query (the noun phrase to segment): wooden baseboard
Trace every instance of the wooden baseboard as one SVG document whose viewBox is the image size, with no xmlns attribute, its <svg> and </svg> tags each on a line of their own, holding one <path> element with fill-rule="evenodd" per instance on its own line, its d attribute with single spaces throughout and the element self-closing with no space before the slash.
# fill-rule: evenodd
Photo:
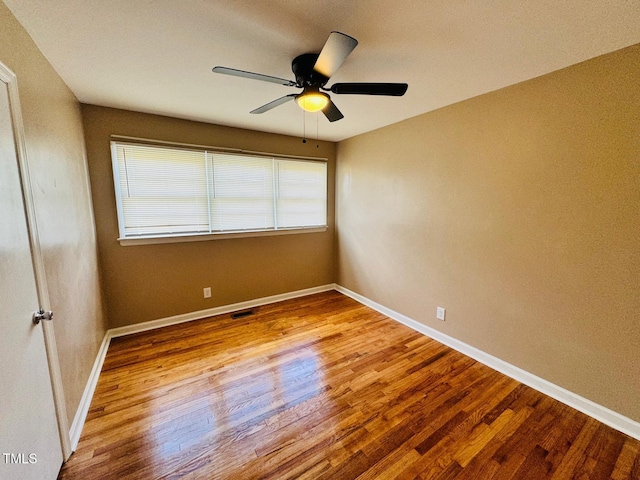
<svg viewBox="0 0 640 480">
<path fill-rule="evenodd" d="M 100 346 L 86 385 L 79 405 L 69 432 L 71 443 L 71 450 L 75 451 L 79 441 L 81 434 L 90 406 L 91 402 L 107 352 L 111 338 L 110 332 L 107 331 Z"/>
<path fill-rule="evenodd" d="M 504 374 L 581 412 L 611 427 L 636 439 L 640 440 L 640 423 L 550 382 L 476 348 L 447 335 L 386 307 L 344 287 L 336 285 L 336 290 L 373 309 L 470 357 Z"/>
<path fill-rule="evenodd" d="M 163 327 L 223 314 L 254 307 L 309 295 L 335 289 L 334 283 L 325 285 L 256 299 L 212 308 L 169 317 L 117 328 L 109 330 L 112 338 L 150 330 Z"/>
</svg>

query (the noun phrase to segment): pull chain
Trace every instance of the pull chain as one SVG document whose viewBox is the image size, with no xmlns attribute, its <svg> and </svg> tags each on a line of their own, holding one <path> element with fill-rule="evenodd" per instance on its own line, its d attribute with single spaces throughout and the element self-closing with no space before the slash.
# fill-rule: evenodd
<svg viewBox="0 0 640 480">
<path fill-rule="evenodd" d="M 306 111 L 302 110 L 303 120 L 303 134 L 302 143 L 307 143 L 306 132 Z M 316 124 L 316 148 L 319 148 L 319 114 L 315 112 Z"/>
<path fill-rule="evenodd" d="M 303 109 L 302 111 L 303 121 L 303 136 L 302 143 L 306 143 L 307 142 L 306 135 L 306 113 Z"/>
</svg>

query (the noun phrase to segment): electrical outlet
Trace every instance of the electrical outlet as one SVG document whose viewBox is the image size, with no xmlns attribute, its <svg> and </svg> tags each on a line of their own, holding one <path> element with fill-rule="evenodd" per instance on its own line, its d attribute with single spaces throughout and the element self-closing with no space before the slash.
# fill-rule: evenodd
<svg viewBox="0 0 640 480">
<path fill-rule="evenodd" d="M 445 315 L 446 311 L 444 307 L 437 307 L 437 313 L 436 315 L 437 319 L 442 320 L 440 321 L 445 321 Z"/>
<path fill-rule="evenodd" d="M 211 298 L 212 294 L 211 289 L 211 287 L 205 287 L 203 290 L 204 298 Z"/>
</svg>

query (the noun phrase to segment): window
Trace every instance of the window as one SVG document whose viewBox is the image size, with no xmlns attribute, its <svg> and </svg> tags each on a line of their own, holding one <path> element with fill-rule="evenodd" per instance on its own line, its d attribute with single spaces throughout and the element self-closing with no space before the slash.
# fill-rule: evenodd
<svg viewBox="0 0 640 480">
<path fill-rule="evenodd" d="M 113 141 L 111 147 L 120 235 L 120 240 L 144 239 L 232 233 L 275 232 L 287 233 L 294 230 L 326 228 L 327 192 L 327 166 L 325 161 L 317 160 L 283 158 L 268 156 L 119 142 Z"/>
</svg>

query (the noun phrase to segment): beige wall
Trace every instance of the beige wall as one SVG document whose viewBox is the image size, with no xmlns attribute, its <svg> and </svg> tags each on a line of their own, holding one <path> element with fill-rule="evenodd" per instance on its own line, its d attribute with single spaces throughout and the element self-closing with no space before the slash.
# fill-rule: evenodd
<svg viewBox="0 0 640 480">
<path fill-rule="evenodd" d="M 27 154 L 32 176 L 33 194 L 51 304 L 55 314 L 54 321 L 69 420 L 73 420 L 90 372 L 106 329 L 101 302 L 95 236 L 86 164 L 80 105 L 76 99 L 4 4 L 0 1 L 0 60 L 13 70 L 17 77 L 25 129 Z"/>
<path fill-rule="evenodd" d="M 338 283 L 386 306 L 633 419 L 640 420 L 640 108 L 640 45 L 635 46 L 341 142 L 338 147 L 337 199 Z M 447 307 L 446 323 L 435 320 L 436 305 Z"/>
<path fill-rule="evenodd" d="M 106 304 L 111 327 L 123 326 L 286 292 L 332 283 L 334 278 L 333 249 L 335 144 L 328 142 L 309 142 L 305 144 L 298 138 L 257 132 L 101 107 L 84 105 L 83 113 L 87 147 Z M 232 148 L 282 154 L 324 157 L 329 159 L 329 231 L 317 233 L 136 246 L 121 246 L 117 241 L 118 231 L 109 142 L 112 134 L 148 138 L 158 140 Z M 212 299 L 203 299 L 203 287 L 212 287 Z"/>
</svg>

